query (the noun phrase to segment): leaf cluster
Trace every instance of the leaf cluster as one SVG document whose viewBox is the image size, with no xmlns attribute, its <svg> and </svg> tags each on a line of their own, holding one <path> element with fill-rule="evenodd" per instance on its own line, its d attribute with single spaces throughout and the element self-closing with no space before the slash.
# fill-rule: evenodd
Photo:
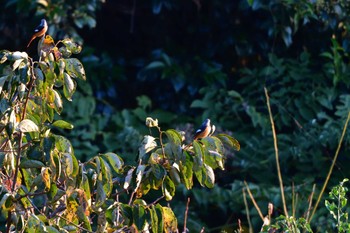
<svg viewBox="0 0 350 233">
<path fill-rule="evenodd" d="M 171 208 L 160 204 L 160 200 L 171 201 L 179 184 L 183 184 L 188 189 L 192 189 L 195 177 L 201 186 L 210 188 L 214 187 L 215 181 L 214 169 L 218 168 L 223 169 L 226 158 L 225 148 L 241 149 L 238 141 L 229 135 L 223 134 L 208 137 L 198 141 L 193 141 L 192 146 L 185 146 L 183 137 L 178 131 L 171 129 L 162 131 L 158 125 L 158 120 L 146 118 L 146 127 L 157 129 L 157 138 L 150 135 L 145 136 L 138 150 L 138 166 L 126 165 L 120 156 L 112 152 L 96 155 L 82 163 L 77 159 L 71 142 L 65 137 L 56 133 L 55 128 L 73 129 L 73 125 L 61 119 L 55 121 L 55 116 L 61 114 L 63 109 L 62 95 L 71 102 L 77 85 L 76 79 L 86 80 L 85 70 L 81 62 L 70 55 L 80 53 L 81 47 L 68 38 L 55 43 L 51 36 L 47 35 L 39 41 L 38 48 L 39 60 L 35 61 L 25 52 L 12 52 L 3 50 L 0 57 L 1 67 L 1 136 L 0 171 L 1 187 L 0 203 L 3 216 L 6 220 L 5 227 L 7 231 L 13 230 L 27 232 L 76 232 L 135 231 L 174 232 L 178 230 L 178 222 Z M 157 199 L 148 203 L 146 199 L 151 191 L 155 191 Z"/>
</svg>

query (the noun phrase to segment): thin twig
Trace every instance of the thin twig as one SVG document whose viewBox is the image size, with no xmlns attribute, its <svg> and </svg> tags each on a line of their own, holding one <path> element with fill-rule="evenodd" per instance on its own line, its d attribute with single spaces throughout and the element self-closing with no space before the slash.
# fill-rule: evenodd
<svg viewBox="0 0 350 233">
<path fill-rule="evenodd" d="M 250 218 L 250 214 L 247 201 L 245 189 L 243 188 L 242 187 L 243 198 L 246 211 L 247 218 L 249 229 L 249 233 L 253 233 L 253 229 Z M 240 225 L 240 220 L 239 222 L 239 227 Z M 241 230 L 240 231 L 241 233 Z"/>
<path fill-rule="evenodd" d="M 187 220 L 189 207 L 190 199 L 188 196 L 186 207 L 184 219 L 184 226 L 183 233 L 186 233 L 187 231 Z"/>
<path fill-rule="evenodd" d="M 281 196 L 282 201 L 283 205 L 284 213 L 287 219 L 289 217 L 286 204 L 284 193 L 283 179 L 282 178 L 279 161 L 279 154 L 278 149 L 277 138 L 276 134 L 275 127 L 272 114 L 268 92 L 266 87 L 264 87 L 265 94 L 267 103 L 267 106 L 269 114 L 271 125 L 273 135 L 274 143 L 275 155 L 277 172 L 280 186 Z"/>
<path fill-rule="evenodd" d="M 315 192 L 316 183 L 315 185 L 314 183 L 312 190 L 312 191 L 309 198 L 309 204 L 306 216 L 306 221 L 309 222 L 310 210 L 311 212 L 312 204 L 313 196 Z"/>
<path fill-rule="evenodd" d="M 337 159 L 338 155 L 340 151 L 341 145 L 343 141 L 347 128 L 350 118 L 350 112 L 349 110 L 348 115 L 346 121 L 344 125 L 341 137 L 336 151 L 330 168 L 328 174 L 324 183 L 321 191 L 319 195 L 313 210 L 309 220 L 309 224 L 310 223 L 314 215 L 320 201 L 326 188 L 331 175 Z"/>
<path fill-rule="evenodd" d="M 292 182 L 292 215 L 295 219 L 295 206 L 296 208 L 295 203 L 295 191 L 294 182 Z"/>
<path fill-rule="evenodd" d="M 264 221 L 264 217 L 261 211 L 254 198 L 252 194 L 246 181 L 244 181 L 244 183 L 245 185 L 249 195 L 259 215 L 262 221 Z"/>
<path fill-rule="evenodd" d="M 157 203 L 162 199 L 164 198 L 164 195 L 162 195 L 162 196 L 156 199 L 156 200 L 149 204 L 147 205 L 150 206 L 155 205 Z"/>
</svg>

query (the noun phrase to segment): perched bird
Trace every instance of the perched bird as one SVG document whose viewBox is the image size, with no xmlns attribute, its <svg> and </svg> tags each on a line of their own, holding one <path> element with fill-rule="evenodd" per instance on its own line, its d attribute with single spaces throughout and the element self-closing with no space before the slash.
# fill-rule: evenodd
<svg viewBox="0 0 350 233">
<path fill-rule="evenodd" d="M 206 119 L 202 124 L 199 129 L 198 128 L 194 136 L 193 141 L 207 137 L 212 135 L 215 130 L 215 126 L 213 125 L 212 127 L 210 124 L 210 119 Z M 186 149 L 193 145 L 192 144 L 191 142 L 190 144 L 184 147 L 184 149 Z"/>
<path fill-rule="evenodd" d="M 32 37 L 27 46 L 28 47 L 29 47 L 31 43 L 35 38 L 39 37 L 44 36 L 48 28 L 48 27 L 47 23 L 45 19 L 42 19 L 40 25 L 35 28 L 34 33 Z"/>
<path fill-rule="evenodd" d="M 194 137 L 193 141 L 194 140 L 195 140 L 207 137 L 211 132 L 211 130 L 210 119 L 206 119 L 202 124 L 199 129 L 198 128 L 195 134 Z"/>
</svg>

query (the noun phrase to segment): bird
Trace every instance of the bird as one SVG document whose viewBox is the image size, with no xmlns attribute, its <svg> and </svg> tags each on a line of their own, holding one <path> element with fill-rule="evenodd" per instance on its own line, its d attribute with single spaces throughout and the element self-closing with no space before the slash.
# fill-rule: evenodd
<svg viewBox="0 0 350 233">
<path fill-rule="evenodd" d="M 215 125 L 211 126 L 210 123 L 210 119 L 206 119 L 198 129 L 197 129 L 193 138 L 193 141 L 197 140 L 210 136 L 214 133 L 215 129 Z M 191 146 L 192 146 L 192 143 L 184 147 L 185 150 Z"/>
<path fill-rule="evenodd" d="M 212 131 L 210 123 L 210 119 L 206 119 L 202 124 L 199 129 L 196 130 L 193 140 L 195 140 L 207 137 L 211 132 Z"/>
<path fill-rule="evenodd" d="M 35 28 L 34 33 L 31 38 L 27 46 L 27 48 L 28 48 L 33 40 L 38 37 L 44 36 L 48 28 L 48 27 L 47 23 L 45 19 L 42 19 L 40 25 Z"/>
</svg>

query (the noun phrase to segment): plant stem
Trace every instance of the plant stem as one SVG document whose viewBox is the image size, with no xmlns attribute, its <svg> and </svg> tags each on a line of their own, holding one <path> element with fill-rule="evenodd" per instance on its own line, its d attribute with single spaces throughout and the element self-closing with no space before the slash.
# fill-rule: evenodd
<svg viewBox="0 0 350 233">
<path fill-rule="evenodd" d="M 279 161 L 279 156 L 278 149 L 277 138 L 276 134 L 275 127 L 272 114 L 270 103 L 268 92 L 266 87 L 264 87 L 265 94 L 267 103 L 271 125 L 273 135 L 274 143 L 275 155 L 277 172 L 280 186 L 281 196 L 282 201 L 283 205 L 284 213 L 287 219 L 289 217 L 287 209 L 286 204 L 284 193 L 283 179 L 282 178 Z"/>
<path fill-rule="evenodd" d="M 259 215 L 262 221 L 264 221 L 264 217 L 261 211 L 254 198 L 252 194 L 246 181 L 244 181 L 244 183 L 245 185 L 249 195 Z"/>
<path fill-rule="evenodd" d="M 247 201 L 245 189 L 243 188 L 242 187 L 243 198 L 246 211 L 248 224 L 249 228 L 249 233 L 253 233 L 253 228 L 251 223 L 249 210 Z"/>
<path fill-rule="evenodd" d="M 187 231 L 187 221 L 189 206 L 190 202 L 190 198 L 188 198 L 187 201 L 185 213 L 184 220 L 184 226 L 183 233 L 186 233 Z"/>
<path fill-rule="evenodd" d="M 340 151 L 341 145 L 343 141 L 347 128 L 350 118 L 350 112 L 349 110 L 348 115 L 346 121 L 344 125 L 341 137 L 336 151 L 331 165 L 327 176 L 320 193 L 317 200 L 314 208 L 310 217 L 309 222 L 310 223 L 315 213 L 321 199 L 329 181 L 331 175 L 337 159 L 338 155 Z"/>
</svg>

